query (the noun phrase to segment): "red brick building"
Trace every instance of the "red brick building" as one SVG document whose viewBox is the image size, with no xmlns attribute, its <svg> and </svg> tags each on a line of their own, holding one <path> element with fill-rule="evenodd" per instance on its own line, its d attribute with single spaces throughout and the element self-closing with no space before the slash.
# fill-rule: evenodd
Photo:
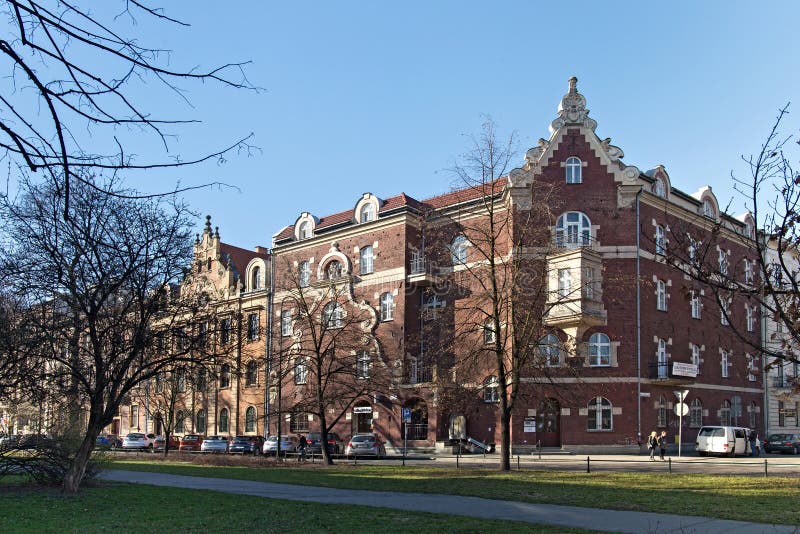
<svg viewBox="0 0 800 534">
<path fill-rule="evenodd" d="M 290 293 L 316 291 L 316 300 L 332 298 L 342 305 L 334 320 L 357 317 L 361 346 L 348 348 L 356 372 L 346 379 L 366 387 L 348 389 L 359 394 L 327 405 L 326 420 L 342 436 L 371 431 L 381 434 L 391 446 L 400 447 L 406 430 L 412 447 L 431 448 L 448 443 L 452 437 L 468 436 L 487 443 L 499 443 L 496 380 L 490 363 L 465 367 L 458 349 L 467 345 L 447 339 L 468 323 L 469 310 L 482 306 L 469 275 L 486 262 L 464 228 L 483 224 L 489 210 L 506 214 L 513 223 L 506 242 L 499 240 L 504 261 L 522 253 L 547 291 L 516 304 L 540 313 L 538 349 L 545 371 L 522 374 L 520 393 L 512 418 L 511 441 L 516 451 L 540 444 L 576 449 L 636 447 L 637 440 L 654 429 L 678 436 L 675 391 L 688 390 L 688 411 L 683 420 L 683 441 L 689 444 L 702 424 L 731 424 L 762 429 L 763 388 L 758 355 L 748 354 L 733 329 L 759 340 L 758 310 L 741 297 L 715 294 L 672 265 L 667 257 L 691 257 L 730 273 L 746 285 L 753 275 L 752 218 L 733 218 L 721 212 L 710 186 L 689 195 L 671 187 L 669 176 L 662 165 L 646 172 L 622 163 L 623 150 L 598 137 L 574 77 L 551 125 L 549 138 L 527 151 L 524 164 L 499 180 L 418 202 L 404 193 L 384 200 L 366 192 L 350 209 L 318 218 L 307 212 L 274 236 L 273 361 L 282 362 L 281 389 L 271 392 L 271 411 L 281 398 L 281 432 L 318 430 L 319 417 L 296 409 L 311 389 L 304 365 L 297 355 L 311 326 L 299 326 L 297 306 L 281 307 Z M 472 346 L 494 343 L 492 330 L 475 328 Z M 457 402 L 447 393 L 445 383 L 457 384 L 461 395 Z M 403 408 L 412 414 L 409 425 L 402 425 Z M 520 327 L 502 322 L 501 331 Z M 544 212 L 541 188 L 548 190 Z M 718 227 L 713 247 L 708 235 Z"/>
</svg>

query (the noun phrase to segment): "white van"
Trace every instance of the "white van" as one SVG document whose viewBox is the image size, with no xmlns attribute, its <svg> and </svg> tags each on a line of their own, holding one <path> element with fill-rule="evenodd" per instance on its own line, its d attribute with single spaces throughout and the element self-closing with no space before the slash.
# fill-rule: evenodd
<svg viewBox="0 0 800 534">
<path fill-rule="evenodd" d="M 699 432 L 696 441 L 696 450 L 700 456 L 706 456 L 712 454 L 733 456 L 736 454 L 745 454 L 749 453 L 747 440 L 748 430 L 743 427 L 721 426 L 703 426 Z"/>
</svg>

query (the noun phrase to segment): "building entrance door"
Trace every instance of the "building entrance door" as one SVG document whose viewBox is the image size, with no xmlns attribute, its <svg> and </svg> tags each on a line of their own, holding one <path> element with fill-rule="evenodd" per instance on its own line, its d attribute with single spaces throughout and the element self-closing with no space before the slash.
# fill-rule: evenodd
<svg viewBox="0 0 800 534">
<path fill-rule="evenodd" d="M 557 400 L 550 398 L 541 402 L 537 414 L 537 438 L 541 443 L 541 447 L 560 447 L 560 406 Z"/>
<path fill-rule="evenodd" d="M 353 407 L 352 429 L 353 434 L 362 433 L 371 433 L 373 429 L 372 407 L 366 403 L 360 403 Z"/>
</svg>

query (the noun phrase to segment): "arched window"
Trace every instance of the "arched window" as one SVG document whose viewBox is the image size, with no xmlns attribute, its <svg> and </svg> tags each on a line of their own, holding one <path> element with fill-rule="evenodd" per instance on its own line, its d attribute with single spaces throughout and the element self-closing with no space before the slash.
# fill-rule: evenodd
<svg viewBox="0 0 800 534">
<path fill-rule="evenodd" d="M 467 260 L 467 241 L 466 237 L 462 235 L 458 235 L 453 240 L 451 244 L 451 258 L 453 265 L 465 264 Z"/>
<path fill-rule="evenodd" d="M 307 377 L 307 368 L 306 361 L 305 357 L 298 357 L 295 359 L 294 370 L 294 383 L 298 385 L 306 383 Z"/>
<path fill-rule="evenodd" d="M 666 190 L 663 180 L 656 178 L 651 187 L 651 191 L 657 196 L 662 198 L 666 198 Z"/>
<path fill-rule="evenodd" d="M 611 355 L 611 346 L 609 337 L 604 333 L 595 333 L 590 336 L 589 345 L 589 362 L 591 366 L 610 366 L 611 362 L 610 353 Z"/>
<path fill-rule="evenodd" d="M 357 357 L 356 366 L 356 378 L 361 379 L 366 379 L 370 377 L 371 358 L 367 351 L 363 351 L 358 353 Z"/>
<path fill-rule="evenodd" d="M 702 205 L 702 211 L 704 216 L 712 219 L 716 219 L 716 211 L 713 202 L 708 199 L 704 199 Z"/>
<path fill-rule="evenodd" d="M 323 328 L 341 328 L 343 325 L 343 308 L 336 302 L 332 301 L 325 305 L 322 312 L 322 324 Z"/>
<path fill-rule="evenodd" d="M 556 223 L 556 245 L 559 247 L 572 248 L 584 246 L 588 246 L 591 242 L 591 223 L 588 217 L 584 214 L 580 212 L 567 212 L 559 216 Z"/>
<path fill-rule="evenodd" d="M 196 415 L 196 419 L 195 430 L 196 432 L 201 434 L 206 432 L 206 414 L 205 410 L 199 410 Z"/>
<path fill-rule="evenodd" d="M 256 422 L 256 409 L 252 406 L 247 408 L 245 416 L 245 432 L 255 432 Z"/>
<path fill-rule="evenodd" d="M 251 278 L 251 283 L 250 287 L 251 291 L 253 291 L 261 289 L 261 272 L 260 267 L 257 266 L 252 269 Z"/>
<path fill-rule="evenodd" d="M 311 270 L 310 265 L 308 261 L 303 261 L 299 263 L 298 272 L 298 280 L 300 287 L 306 287 L 310 285 L 311 277 Z"/>
<path fill-rule="evenodd" d="M 230 364 L 222 364 L 220 372 L 220 388 L 226 388 L 230 387 Z"/>
<path fill-rule="evenodd" d="M 554 334 L 548 334 L 540 339 L 538 345 L 538 351 L 545 366 L 559 366 L 561 363 L 561 343 L 558 337 Z"/>
<path fill-rule="evenodd" d="M 725 426 L 731 426 L 731 402 L 725 399 L 722 403 L 720 411 L 720 425 Z"/>
<path fill-rule="evenodd" d="M 565 163 L 566 177 L 566 183 L 571 184 L 577 184 L 582 182 L 582 163 L 580 159 L 574 156 L 567 158 Z"/>
<path fill-rule="evenodd" d="M 229 413 L 227 407 L 220 410 L 218 427 L 219 432 L 223 432 L 225 433 L 229 431 Z"/>
<path fill-rule="evenodd" d="M 245 386 L 255 386 L 257 383 L 257 378 L 258 374 L 257 369 L 257 362 L 254 360 L 252 360 L 247 363 L 246 367 L 245 378 Z"/>
<path fill-rule="evenodd" d="M 666 244 L 665 231 L 663 226 L 657 224 L 655 231 L 655 250 L 656 254 L 661 255 L 666 255 Z"/>
<path fill-rule="evenodd" d="M 329 280 L 334 280 L 340 278 L 343 274 L 343 268 L 341 263 L 337 260 L 333 260 L 328 263 L 325 269 L 326 278 Z"/>
<path fill-rule="evenodd" d="M 612 406 L 609 400 L 603 397 L 598 396 L 588 403 L 587 420 L 587 430 L 592 431 L 608 431 L 613 430 Z"/>
<path fill-rule="evenodd" d="M 483 401 L 487 403 L 495 403 L 499 402 L 499 382 L 496 376 L 488 376 L 483 382 Z"/>
<path fill-rule="evenodd" d="M 373 272 L 373 246 L 366 246 L 360 249 L 360 274 L 368 274 Z"/>
<path fill-rule="evenodd" d="M 667 427 L 667 403 L 663 395 L 659 397 L 658 404 L 657 423 L 657 427 L 662 428 Z"/>
<path fill-rule="evenodd" d="M 307 239 L 311 237 L 311 233 L 310 224 L 307 220 L 300 223 L 298 231 L 298 238 L 302 240 L 303 239 Z"/>
<path fill-rule="evenodd" d="M 363 205 L 360 211 L 359 219 L 361 223 L 369 222 L 375 220 L 375 212 L 374 205 L 370 203 L 366 203 L 368 204 Z"/>
<path fill-rule="evenodd" d="M 689 419 L 689 424 L 690 428 L 698 428 L 702 427 L 703 423 L 703 412 L 702 403 L 699 398 L 695 398 L 690 404 Z"/>
<path fill-rule="evenodd" d="M 386 292 L 380 295 L 380 315 L 381 321 L 388 321 L 393 319 L 393 311 L 394 307 L 393 296 L 391 292 Z"/>
</svg>

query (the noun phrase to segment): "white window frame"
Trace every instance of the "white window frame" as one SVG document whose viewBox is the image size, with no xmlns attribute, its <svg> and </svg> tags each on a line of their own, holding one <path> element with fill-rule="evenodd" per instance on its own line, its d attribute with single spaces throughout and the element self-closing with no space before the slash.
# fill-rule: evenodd
<svg viewBox="0 0 800 534">
<path fill-rule="evenodd" d="M 342 306 L 337 301 L 331 301 L 323 307 L 322 314 L 322 324 L 323 328 L 332 329 L 343 328 L 343 323 L 344 315 Z"/>
<path fill-rule="evenodd" d="M 661 198 L 666 198 L 666 190 L 664 182 L 660 178 L 656 178 L 652 184 L 651 191 L 657 196 Z"/>
<path fill-rule="evenodd" d="M 701 319 L 701 305 L 699 291 L 697 290 L 690 290 L 690 306 L 691 318 L 696 319 Z"/>
<path fill-rule="evenodd" d="M 611 344 L 609 336 L 601 332 L 591 334 L 589 341 L 589 365 L 593 367 L 607 367 L 611 365 Z"/>
<path fill-rule="evenodd" d="M 590 245 L 592 240 L 591 233 L 591 221 L 584 213 L 576 211 L 561 213 L 556 222 L 556 246 L 566 248 L 575 248 Z"/>
<path fill-rule="evenodd" d="M 745 357 L 747 362 L 748 376 L 748 381 L 753 382 L 757 381 L 757 375 L 756 377 L 757 368 L 756 359 L 750 354 L 746 352 Z"/>
<path fill-rule="evenodd" d="M 745 258 L 744 261 L 744 269 L 745 283 L 749 285 L 753 282 L 753 266 L 749 259 Z"/>
<path fill-rule="evenodd" d="M 721 350 L 721 378 L 729 378 L 730 376 L 729 370 L 730 362 L 730 353 L 726 350 Z"/>
<path fill-rule="evenodd" d="M 753 332 L 755 329 L 755 315 L 754 310 L 750 305 L 745 304 L 746 328 L 748 332 Z"/>
<path fill-rule="evenodd" d="M 366 379 L 370 378 L 371 361 L 371 357 L 368 351 L 362 351 L 357 354 L 356 367 L 356 379 Z"/>
<path fill-rule="evenodd" d="M 562 349 L 561 342 L 557 335 L 551 333 L 544 336 L 539 340 L 537 349 L 546 367 L 556 367 L 560 366 L 562 362 L 561 359 Z"/>
<path fill-rule="evenodd" d="M 558 282 L 558 297 L 563 299 L 564 298 L 569 298 L 572 291 L 572 282 L 571 269 L 567 268 L 559 268 L 557 272 Z"/>
<path fill-rule="evenodd" d="M 729 326 L 730 323 L 728 317 L 730 313 L 729 311 L 729 307 L 727 299 L 721 297 L 720 302 L 720 324 L 724 326 Z"/>
<path fill-rule="evenodd" d="M 311 269 L 309 261 L 301 261 L 298 267 L 298 282 L 300 287 L 308 287 L 311 282 Z"/>
<path fill-rule="evenodd" d="M 691 361 L 697 368 L 698 375 L 700 372 L 700 368 L 701 356 L 700 354 L 701 350 L 700 346 L 692 343 L 690 344 L 691 356 Z"/>
<path fill-rule="evenodd" d="M 468 239 L 463 235 L 456 235 L 451 243 L 451 260 L 453 265 L 462 265 L 467 263 L 467 253 Z"/>
<path fill-rule="evenodd" d="M 363 247 L 360 251 L 360 275 L 369 274 L 373 272 L 374 268 L 374 256 L 373 247 L 370 245 Z"/>
<path fill-rule="evenodd" d="M 655 253 L 662 256 L 666 254 L 666 241 L 665 230 L 662 225 L 656 225 L 655 230 Z"/>
<path fill-rule="evenodd" d="M 292 325 L 293 315 L 290 310 L 282 310 L 281 313 L 281 336 L 284 337 L 292 335 Z"/>
<path fill-rule="evenodd" d="M 604 432 L 613 431 L 613 405 L 607 398 L 599 396 L 592 399 L 587 405 L 587 431 L 592 432 Z M 605 419 L 603 415 L 607 415 L 607 425 Z"/>
<path fill-rule="evenodd" d="M 499 396 L 500 393 L 499 388 L 500 384 L 496 376 L 492 375 L 485 378 L 482 385 L 483 395 L 483 403 L 498 403 L 500 399 Z"/>
<path fill-rule="evenodd" d="M 307 365 L 306 358 L 301 356 L 295 358 L 294 367 L 294 384 L 299 385 L 306 384 L 308 371 Z"/>
<path fill-rule="evenodd" d="M 565 160 L 565 179 L 567 184 L 578 184 L 582 183 L 582 168 L 583 164 L 579 157 L 571 156 Z"/>
<path fill-rule="evenodd" d="M 364 223 L 369 222 L 375 220 L 375 208 L 372 203 L 368 203 L 363 205 L 360 211 L 359 218 L 360 223 Z"/>
<path fill-rule="evenodd" d="M 728 276 L 729 270 L 729 262 L 728 253 L 721 249 L 718 252 L 718 265 L 719 271 L 722 276 Z"/>
<path fill-rule="evenodd" d="M 595 282 L 595 269 L 592 267 L 584 267 L 583 293 L 585 298 L 589 300 L 594 300 L 595 296 L 594 286 Z"/>
<path fill-rule="evenodd" d="M 698 428 L 702 427 L 703 423 L 703 411 L 702 402 L 699 398 L 695 398 L 690 404 L 689 413 L 689 428 Z"/>
<path fill-rule="evenodd" d="M 657 345 L 657 374 L 658 378 L 667 378 L 669 374 L 668 356 L 666 351 L 666 347 L 667 343 L 665 339 L 659 338 Z"/>
<path fill-rule="evenodd" d="M 497 338 L 495 331 L 493 327 L 493 321 L 490 317 L 490 319 L 486 320 L 482 328 L 483 332 L 483 338 L 484 344 L 494 344 Z"/>
<path fill-rule="evenodd" d="M 666 428 L 668 423 L 667 407 L 667 403 L 665 398 L 662 394 L 658 400 L 657 423 L 657 428 Z"/>
<path fill-rule="evenodd" d="M 394 305 L 393 296 L 391 292 L 386 292 L 380 295 L 380 313 L 381 321 L 388 321 L 393 320 L 393 313 Z"/>
<path fill-rule="evenodd" d="M 667 311 L 667 285 L 665 281 L 658 279 L 656 286 L 656 295 L 657 297 L 656 302 L 657 310 L 662 311 Z"/>
<path fill-rule="evenodd" d="M 310 224 L 307 220 L 300 223 L 298 230 L 298 238 L 301 240 L 307 239 L 311 237 L 311 233 Z"/>
</svg>

